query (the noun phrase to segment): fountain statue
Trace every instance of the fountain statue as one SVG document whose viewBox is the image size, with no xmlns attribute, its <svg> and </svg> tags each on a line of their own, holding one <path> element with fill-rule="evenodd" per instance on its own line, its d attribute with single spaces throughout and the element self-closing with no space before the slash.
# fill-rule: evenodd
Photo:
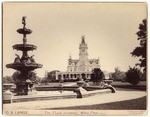
<svg viewBox="0 0 150 117">
<path fill-rule="evenodd" d="M 21 58 L 18 54 L 14 54 L 16 55 L 15 61 L 14 59 L 14 63 L 7 64 L 6 67 L 9 68 L 14 69 L 18 71 L 20 71 L 19 80 L 18 78 L 19 82 L 16 82 L 16 91 L 17 95 L 28 95 L 28 89 L 29 85 L 33 82 L 29 82 L 30 78 L 29 77 L 29 73 L 34 70 L 38 68 L 42 68 L 42 65 L 35 62 L 35 59 L 32 57 L 35 55 L 33 55 L 29 57 L 28 52 L 28 51 L 32 51 L 36 49 L 37 47 L 35 45 L 27 44 L 27 40 L 26 35 L 31 34 L 32 32 L 32 30 L 26 28 L 26 16 L 23 16 L 22 19 L 23 28 L 18 29 L 17 31 L 18 33 L 23 35 L 23 44 L 16 44 L 13 46 L 13 50 L 14 49 L 21 51 L 22 51 L 22 56 Z"/>
</svg>

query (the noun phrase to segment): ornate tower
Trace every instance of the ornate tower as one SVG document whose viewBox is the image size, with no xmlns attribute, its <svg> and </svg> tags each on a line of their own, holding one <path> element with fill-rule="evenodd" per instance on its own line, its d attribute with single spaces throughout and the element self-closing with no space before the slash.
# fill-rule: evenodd
<svg viewBox="0 0 150 117">
<path fill-rule="evenodd" d="M 81 45 L 80 43 L 79 50 L 79 59 L 78 66 L 79 64 L 78 71 L 83 72 L 85 72 L 87 68 L 88 62 L 88 54 L 87 50 L 88 48 L 86 43 L 85 42 L 85 36 L 80 37 L 82 38 Z"/>
<path fill-rule="evenodd" d="M 80 61 L 85 60 L 83 61 L 88 60 L 88 54 L 87 50 L 88 48 L 86 43 L 85 42 L 85 36 L 80 37 L 82 38 L 81 45 L 80 43 L 79 50 L 79 60 L 82 60 Z"/>
</svg>

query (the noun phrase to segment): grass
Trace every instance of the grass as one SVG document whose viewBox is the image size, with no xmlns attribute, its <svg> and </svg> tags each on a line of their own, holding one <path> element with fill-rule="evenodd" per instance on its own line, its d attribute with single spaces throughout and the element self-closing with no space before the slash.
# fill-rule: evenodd
<svg viewBox="0 0 150 117">
<path fill-rule="evenodd" d="M 54 110 L 52 109 L 57 110 L 146 110 L 146 101 L 147 103 L 146 98 L 146 96 L 144 96 L 144 97 L 136 99 L 129 100 L 116 102 L 107 103 L 103 104 L 99 104 L 86 106 L 77 106 L 69 107 L 57 108 L 43 109 L 46 110 L 52 110 L 50 109 Z"/>
<path fill-rule="evenodd" d="M 113 86 L 120 85 L 125 85 L 123 86 L 128 85 L 133 85 L 127 82 L 115 81 L 113 81 L 111 85 L 115 85 Z M 146 81 L 140 81 L 138 85 L 136 86 L 146 86 Z"/>
<path fill-rule="evenodd" d="M 110 84 L 116 88 L 120 88 L 129 89 L 134 89 L 139 90 L 146 91 L 146 82 L 145 81 L 141 81 L 137 86 L 133 86 L 133 85 L 127 82 L 112 82 L 114 83 Z"/>
</svg>

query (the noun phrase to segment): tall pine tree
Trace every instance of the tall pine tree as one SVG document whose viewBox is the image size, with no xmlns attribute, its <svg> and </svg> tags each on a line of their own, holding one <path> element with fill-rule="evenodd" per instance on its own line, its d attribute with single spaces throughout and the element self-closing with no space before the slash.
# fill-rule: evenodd
<svg viewBox="0 0 150 117">
<path fill-rule="evenodd" d="M 135 65 L 137 65 L 141 67 L 142 68 L 143 68 L 144 73 L 146 70 L 146 49 L 147 35 L 147 21 L 145 18 L 142 22 L 142 23 L 139 24 L 139 31 L 136 33 L 138 37 L 137 39 L 140 41 L 139 46 L 134 49 L 132 53 L 131 51 L 132 56 L 136 57 L 140 57 L 139 61 L 141 61 Z"/>
</svg>

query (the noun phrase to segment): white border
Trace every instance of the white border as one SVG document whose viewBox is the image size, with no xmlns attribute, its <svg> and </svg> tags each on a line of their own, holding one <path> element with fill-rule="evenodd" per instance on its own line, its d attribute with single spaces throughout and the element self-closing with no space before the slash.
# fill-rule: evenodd
<svg viewBox="0 0 150 117">
<path fill-rule="evenodd" d="M 22 1 L 27 2 L 147 2 L 148 4 L 148 12 L 149 10 L 150 12 L 150 0 L 92 0 L 94 1 L 90 0 L 57 0 L 59 1 L 53 0 L 43 0 L 45 1 L 39 0 L 24 0 L 26 1 L 22 0 L 24 1 L 18 0 L 2 0 L 1 3 L 1 10 L 0 15 L 2 16 L 2 2 L 24 2 Z M 2 17 L 0 19 L 1 23 L 0 24 L 1 27 L 0 32 L 1 38 L 0 45 L 3 45 L 2 44 Z M 2 68 L 2 46 L 1 46 L 0 51 L 0 55 L 1 55 L 0 60 L 1 62 L 0 61 L 1 70 Z M 149 92 L 150 84 L 149 77 L 147 77 L 148 83 L 148 103 L 149 101 Z M 149 112 L 150 104 L 149 102 L 148 105 L 148 115 L 145 117 L 149 117 L 150 115 L 150 110 Z M 148 13 L 148 34 L 149 32 L 150 27 L 149 24 L 149 20 L 150 22 L 149 17 L 149 12 Z M 147 50 L 149 50 L 150 43 L 150 41 L 148 40 L 148 46 Z M 149 51 L 148 52 L 148 60 L 147 58 L 148 65 L 148 69 L 149 67 L 149 61 L 148 63 L 149 57 Z M 2 99 L 1 100 L 0 108 L 2 109 Z M 0 88 L 1 89 L 0 94 L 2 98 L 2 96 L 2 89 Z M 2 70 L 0 71 L 0 76 L 2 76 Z M 2 78 L 0 81 L 0 84 L 2 84 Z M 0 115 L 3 116 L 2 114 L 2 110 L 1 112 Z M 147 75 L 150 76 L 148 75 L 149 71 L 149 68 L 148 71 Z M 149 39 L 149 34 L 148 35 L 148 39 Z M 123 117 L 127 117 L 129 116 L 125 116 Z M 22 116 L 25 117 L 27 116 Z M 137 117 L 139 117 L 138 115 Z"/>
</svg>

